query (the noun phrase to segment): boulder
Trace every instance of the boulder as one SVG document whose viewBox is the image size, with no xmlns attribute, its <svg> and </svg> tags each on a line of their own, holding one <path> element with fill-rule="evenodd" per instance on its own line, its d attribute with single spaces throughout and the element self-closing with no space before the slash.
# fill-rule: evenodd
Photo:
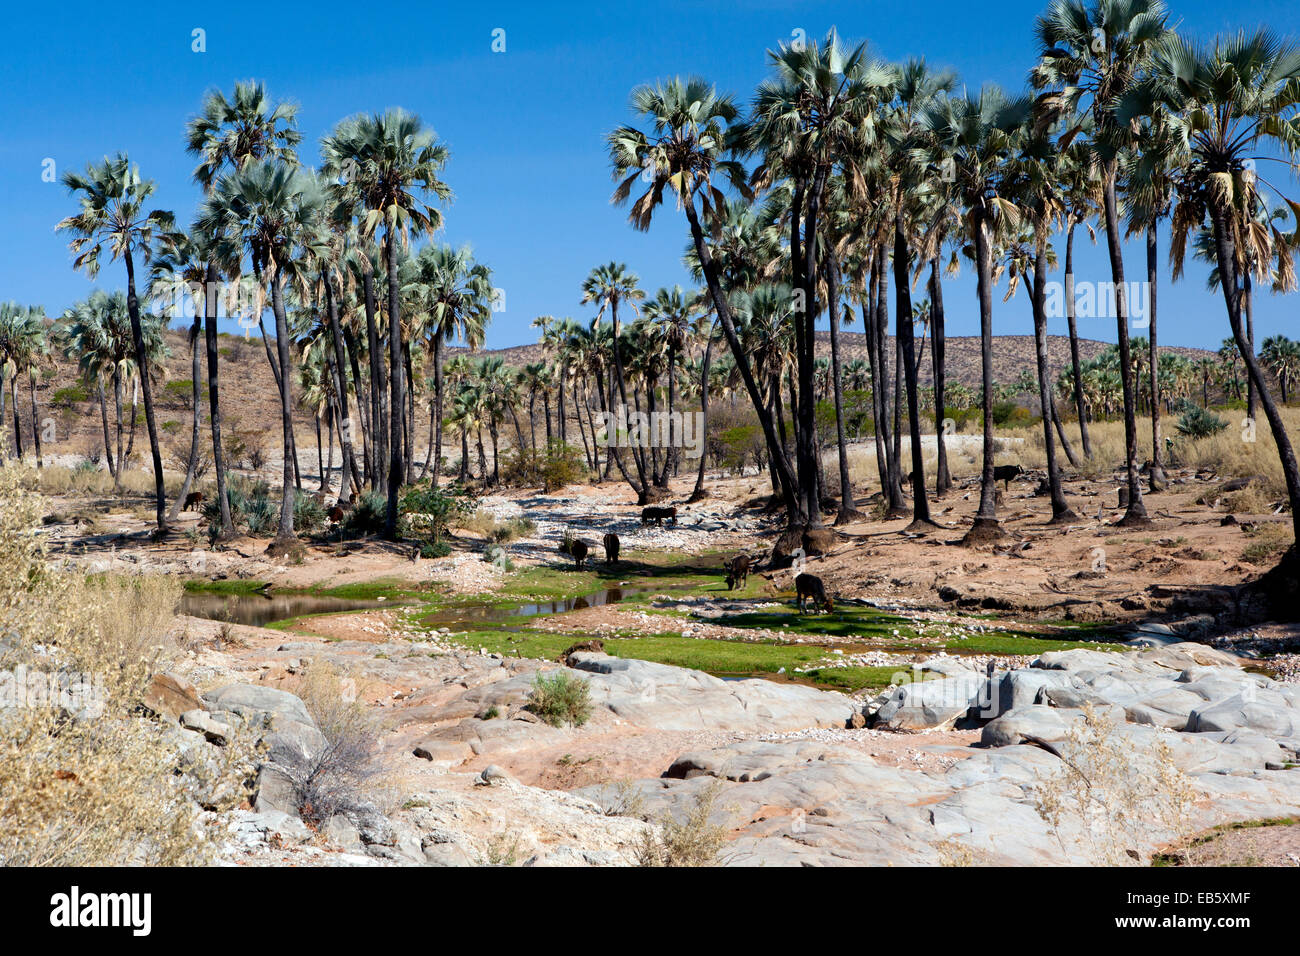
<svg viewBox="0 0 1300 956">
<path fill-rule="evenodd" d="M 203 701 L 213 714 L 230 713 L 240 716 L 248 723 L 269 726 L 277 719 L 290 720 L 313 727 L 315 724 L 302 700 L 290 692 L 264 686 L 248 684 L 230 684 L 204 694 Z"/>
<path fill-rule="evenodd" d="M 972 674 L 932 680 L 916 681 L 893 688 L 886 693 L 886 700 L 876 712 L 874 726 L 892 730 L 917 730 L 950 727 L 958 720 L 966 716 L 972 708 L 985 709 L 988 705 L 988 679 L 982 675 Z"/>
<path fill-rule="evenodd" d="M 186 679 L 170 672 L 159 672 L 152 675 L 143 695 L 143 702 L 152 712 L 176 721 L 184 712 L 202 709 L 202 704 L 196 687 Z"/>
</svg>

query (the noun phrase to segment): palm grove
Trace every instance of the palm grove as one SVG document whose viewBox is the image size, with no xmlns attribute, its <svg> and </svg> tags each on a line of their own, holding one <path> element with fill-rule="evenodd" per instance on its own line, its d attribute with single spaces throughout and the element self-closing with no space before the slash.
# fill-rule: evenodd
<svg viewBox="0 0 1300 956">
<path fill-rule="evenodd" d="M 125 294 L 96 293 L 63 316 L 60 335 L 97 395 L 109 469 L 121 475 L 123 389 L 140 393 L 154 472 L 159 530 L 168 522 L 150 376 L 163 348 L 158 318 L 141 309 L 142 297 L 181 287 L 192 291 L 192 432 L 186 477 L 170 515 L 198 477 L 203 347 L 220 534 L 233 534 L 222 433 L 217 299 L 245 295 L 279 391 L 284 461 L 277 536 L 291 538 L 300 479 L 292 422 L 295 406 L 308 403 L 342 451 L 340 504 L 360 495 L 382 496 L 385 533 L 396 536 L 403 485 L 439 481 L 444 448 L 460 442 L 460 478 L 502 479 L 499 445 L 508 430 L 515 463 L 578 459 L 591 474 L 625 479 L 644 503 L 661 494 L 683 466 L 680 434 L 659 447 L 610 439 L 602 424 L 616 407 L 710 412 L 710 397 L 747 398 L 760 432 L 761 459 L 788 524 L 778 548 L 821 546 L 828 503 L 837 523 L 856 517 L 846 445 L 865 417 L 872 429 L 885 514 L 911 517 L 910 532 L 934 528 L 926 492 L 950 490 L 944 419 L 968 400 L 979 405 L 984 435 L 980 503 L 968 544 L 1000 538 L 994 468 L 994 408 L 1001 395 L 1030 393 L 1041 412 L 1053 522 L 1075 518 L 1062 487 L 1060 460 L 1092 455 L 1088 419 L 1116 413 L 1125 419 L 1125 527 L 1147 524 L 1139 462 L 1149 458 L 1151 485 L 1164 483 L 1161 414 L 1214 384 L 1263 412 L 1280 454 L 1294 520 L 1300 521 L 1300 472 L 1265 370 L 1286 396 L 1300 367 L 1296 344 L 1279 335 L 1254 348 L 1252 297 L 1293 291 L 1297 204 L 1285 195 L 1300 138 L 1300 49 L 1267 31 L 1199 41 L 1177 34 L 1159 0 L 1057 0 L 1038 18 L 1027 93 L 958 92 L 959 78 L 918 58 L 890 64 L 832 34 L 768 51 L 770 71 L 747 108 L 700 78 L 673 78 L 632 91 L 633 121 L 607 135 L 617 204 L 630 204 L 630 223 L 643 230 L 672 202 L 687 219 L 686 268 L 701 288 L 646 291 L 623 263 L 595 267 L 579 292 L 593 319 L 537 318 L 548 360 L 513 369 L 498 359 L 446 354 L 452 342 L 481 346 L 492 309 L 491 273 L 466 250 L 417 241 L 440 228 L 447 150 L 417 117 L 399 110 L 348 118 L 322 139 L 317 170 L 301 165 L 295 110 L 252 83 L 209 95 L 185 132 L 204 197 L 188 229 L 151 204 L 153 187 L 123 155 L 64 178 L 80 209 L 58 225 L 71 233 L 76 265 L 93 275 L 109 260 L 125 268 Z M 1208 263 L 1231 330 L 1217 361 L 1191 362 L 1159 351 L 1157 307 L 1162 258 L 1178 280 L 1188 253 Z M 1073 248 L 1079 229 L 1106 242 L 1118 344 L 1098 359 L 1081 361 L 1076 330 Z M 945 381 L 944 281 L 965 263 L 975 271 L 983 381 L 975 391 Z M 1013 387 L 992 380 L 994 287 L 1005 278 L 1007 300 L 1023 288 L 1033 322 L 1036 368 Z M 18 374 L 42 363 L 40 310 L 6 305 L 0 335 L 15 412 Z M 1062 266 L 1072 363 L 1054 373 L 1047 360 L 1049 275 Z M 1132 337 L 1124 252 L 1130 238 L 1144 251 L 1147 335 Z M 866 363 L 844 357 L 838 330 L 861 317 Z M 938 460 L 927 474 L 921 436 L 932 427 Z M 1070 445 L 1061 417 L 1077 417 L 1082 448 Z M 817 355 L 817 325 L 829 328 L 829 356 Z M 702 455 L 692 498 L 705 495 Z M 415 422 L 427 419 L 423 462 Z M 920 387 L 921 362 L 928 362 L 933 386 Z M 1163 225 L 1172 248 L 1158 248 Z"/>
</svg>

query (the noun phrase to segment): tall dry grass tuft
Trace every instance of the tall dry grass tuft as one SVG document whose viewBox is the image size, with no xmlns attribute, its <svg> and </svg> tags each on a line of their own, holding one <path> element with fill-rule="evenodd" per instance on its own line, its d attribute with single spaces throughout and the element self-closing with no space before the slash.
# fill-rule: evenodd
<svg viewBox="0 0 1300 956">
<path fill-rule="evenodd" d="M 43 507 L 30 472 L 13 466 L 0 471 L 0 643 L 0 864 L 49 865 L 192 864 L 207 858 L 199 808 L 186 789 L 193 783 L 178 771 L 178 757 L 157 721 L 141 715 L 139 704 L 154 664 L 170 653 L 168 630 L 179 592 L 173 581 L 92 579 L 52 566 L 38 530 Z"/>
</svg>

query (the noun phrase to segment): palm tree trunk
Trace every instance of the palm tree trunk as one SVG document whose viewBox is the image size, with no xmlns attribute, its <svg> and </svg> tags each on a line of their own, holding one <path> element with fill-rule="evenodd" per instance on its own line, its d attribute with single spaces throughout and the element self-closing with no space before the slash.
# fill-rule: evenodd
<svg viewBox="0 0 1300 956">
<path fill-rule="evenodd" d="M 1149 487 L 1152 492 L 1163 490 L 1167 481 L 1162 465 L 1162 445 L 1160 421 L 1161 410 L 1160 405 L 1159 364 L 1157 345 L 1157 316 L 1158 254 L 1156 224 L 1152 220 L 1146 231 L 1146 256 L 1149 321 L 1149 360 L 1151 387 L 1152 462 L 1149 475 Z"/>
<path fill-rule="evenodd" d="M 939 268 L 939 259 L 936 255 L 931 261 L 931 311 L 932 365 L 933 370 L 937 457 L 936 474 L 936 495 L 941 496 L 951 490 L 952 482 L 946 451 L 947 418 L 944 397 L 945 373 L 945 317 Z"/>
<path fill-rule="evenodd" d="M 292 379 L 287 373 L 291 366 L 288 323 L 283 300 L 282 279 L 278 272 L 272 279 L 271 286 L 273 312 L 275 316 L 279 365 L 283 372 L 280 384 L 283 462 L 282 475 L 282 497 L 277 539 L 282 544 L 294 539 L 294 508 L 296 464 L 296 451 L 294 443 L 292 413 Z"/>
<path fill-rule="evenodd" d="M 338 505 L 346 510 L 350 503 L 354 485 L 361 486 L 361 476 L 357 474 L 357 469 L 352 440 L 353 424 L 349 414 L 348 398 L 347 363 L 332 279 L 327 274 L 324 278 L 327 317 L 330 328 L 330 335 L 333 345 L 334 360 L 333 364 L 337 383 L 336 391 L 339 410 L 339 436 L 341 451 L 341 479 Z"/>
<path fill-rule="evenodd" d="M 903 223 L 903 214 L 900 207 L 895 216 L 893 266 L 895 279 L 899 350 L 906 379 L 906 391 L 912 471 L 913 517 L 908 530 L 917 531 L 934 524 L 930 515 L 924 479 L 923 452 L 920 437 L 920 418 L 918 397 L 917 364 L 915 353 L 912 308 L 908 278 L 910 256 Z"/>
<path fill-rule="evenodd" d="M 197 314 L 190 332 L 192 403 L 192 424 L 190 450 L 188 455 L 186 472 L 181 489 L 173 503 L 167 517 L 167 521 L 175 521 L 179 514 L 179 510 L 191 490 L 195 475 L 199 450 L 201 423 L 201 393 L 200 360 L 198 349 L 198 341 L 201 329 L 201 316 Z"/>
<path fill-rule="evenodd" d="M 842 399 L 842 386 L 838 328 L 840 316 L 839 310 L 838 263 L 832 255 L 826 261 L 827 298 L 830 338 L 832 391 L 836 422 L 836 434 L 840 488 L 840 508 L 835 520 L 836 525 L 853 520 L 856 511 L 853 498 L 847 456 Z"/>
<path fill-rule="evenodd" d="M 209 390 L 209 412 L 213 449 L 213 461 L 220 514 L 219 538 L 225 539 L 234 535 L 227 491 L 225 454 L 222 445 L 221 418 L 219 400 L 219 355 L 216 300 L 217 288 L 217 272 L 214 265 L 209 264 L 205 274 L 204 323 L 205 347 Z"/>
<path fill-rule="evenodd" d="M 1052 516 L 1049 523 L 1056 524 L 1077 521 L 1078 517 L 1069 506 L 1065 497 L 1057 459 L 1053 431 L 1053 402 L 1047 352 L 1046 286 L 1047 278 L 1047 245 L 1046 226 L 1041 224 L 1037 231 L 1035 255 L 1032 281 L 1029 290 L 1032 304 L 1039 396 L 1044 435 L 1046 463 Z"/>
<path fill-rule="evenodd" d="M 37 405 L 36 372 L 34 368 L 29 368 L 29 392 L 33 431 L 33 441 L 38 470 L 43 468 L 43 460 L 41 440 L 41 431 Z"/>
<path fill-rule="evenodd" d="M 1111 158 L 1106 165 L 1104 187 L 1104 214 L 1115 299 L 1120 365 L 1120 374 L 1123 393 L 1125 426 L 1125 443 L 1128 498 L 1126 513 L 1117 525 L 1125 527 L 1144 527 L 1150 524 L 1142 499 L 1137 457 L 1136 398 L 1133 374 L 1128 323 L 1129 319 L 1116 192 L 1117 161 Z"/>
<path fill-rule="evenodd" d="M 166 530 L 164 475 L 156 427 L 150 379 L 149 358 L 145 348 L 138 301 L 136 294 L 133 257 L 128 248 L 124 255 L 128 278 L 127 293 L 128 314 L 130 318 L 140 386 L 143 392 L 146 422 L 155 480 L 157 531 L 162 535 Z"/>
<path fill-rule="evenodd" d="M 1049 396 L 1051 416 L 1058 438 L 1071 466 L 1078 468 L 1079 460 L 1064 428 L 1053 393 L 1049 387 Z"/>
<path fill-rule="evenodd" d="M 371 422 L 374 429 L 374 439 L 372 443 L 373 475 L 376 491 L 387 496 L 388 472 L 386 465 L 389 455 L 390 427 L 385 413 L 387 385 L 384 366 L 384 357 L 379 335 L 376 315 L 377 307 L 373 274 L 369 268 L 363 268 L 363 284 L 370 369 Z"/>
<path fill-rule="evenodd" d="M 773 420 L 768 411 L 735 328 L 726 294 L 722 290 L 717 270 L 704 239 L 704 234 L 692 201 L 685 203 L 685 208 L 694 246 L 716 311 L 739 372 L 760 423 L 781 487 L 779 491 L 786 505 L 788 526 L 792 530 L 806 527 L 807 519 L 797 493 L 797 484 L 783 447 L 779 444 Z"/>
<path fill-rule="evenodd" d="M 691 495 L 687 503 L 701 500 L 708 495 L 704 487 L 704 478 L 707 455 L 708 427 L 709 385 L 712 347 L 715 331 L 715 326 L 710 326 L 702 366 L 700 394 L 701 408 L 701 435 L 700 458 L 695 485 Z"/>
<path fill-rule="evenodd" d="M 115 491 L 120 491 L 125 464 L 123 437 L 122 404 L 122 386 L 120 368 L 120 363 L 114 365 L 113 377 L 114 381 L 115 414 L 116 428 L 116 449 L 117 469 L 115 477 Z M 3 409 L 0 407 L 0 420 L 3 416 Z M 3 389 L 0 389 L 0 397 L 3 396 Z"/>
<path fill-rule="evenodd" d="M 443 356 L 443 337 L 439 334 L 434 334 L 434 399 L 432 412 L 433 426 L 433 459 L 434 463 L 430 486 L 437 489 L 442 465 L 444 387 Z"/>
<path fill-rule="evenodd" d="M 9 386 L 12 399 L 12 409 L 16 455 L 17 459 L 21 461 L 24 453 L 22 440 L 18 383 L 20 369 L 16 366 L 10 379 Z"/>
<path fill-rule="evenodd" d="M 1065 287 L 1065 301 L 1072 366 L 1076 408 L 1081 435 L 1082 446 L 1085 457 L 1091 458 L 1092 452 L 1088 429 L 1076 317 L 1076 307 L 1074 290 L 1073 243 L 1075 224 L 1072 219 L 1067 229 L 1065 269 L 1064 275 Z"/>
<path fill-rule="evenodd" d="M 977 286 L 981 325 L 982 392 L 983 432 L 981 491 L 979 507 L 972 526 L 962 541 L 966 546 L 995 541 L 1003 537 L 996 513 L 996 487 L 994 479 L 994 461 L 992 351 L 992 255 L 988 224 L 978 212 L 975 231 Z"/>
<path fill-rule="evenodd" d="M 887 470 L 887 489 L 885 493 L 887 504 L 886 517 L 901 517 L 907 514 L 901 483 L 901 469 L 898 457 L 900 446 L 897 424 L 896 388 L 891 388 L 889 364 L 887 356 L 889 312 L 888 300 L 889 280 L 889 258 L 883 243 L 877 253 L 877 267 L 878 271 L 876 313 L 877 352 L 879 361 L 881 414 L 878 427 L 882 430 Z M 896 399 L 891 412 L 891 395 Z M 895 420 L 891 426 L 890 417 Z"/>
<path fill-rule="evenodd" d="M 1253 358 L 1255 348 L 1253 324 L 1253 282 L 1251 273 L 1248 267 L 1241 278 L 1241 310 L 1244 314 L 1247 350 Z M 1247 375 L 1247 415 L 1252 421 L 1256 419 L 1257 391 L 1254 379 Z"/>
<path fill-rule="evenodd" d="M 387 270 L 389 339 L 389 368 L 391 376 L 390 409 L 390 441 L 387 497 L 384 536 L 392 541 L 397 538 L 399 496 L 404 474 L 404 465 L 402 444 L 404 431 L 403 422 L 405 401 L 403 375 L 404 366 L 400 312 L 400 283 L 397 258 L 397 238 L 391 225 L 386 229 L 385 248 Z"/>
<path fill-rule="evenodd" d="M 1243 308 L 1244 288 L 1239 298 L 1233 241 L 1228 233 L 1223 210 L 1212 201 L 1210 209 L 1221 289 L 1223 293 L 1234 338 L 1245 363 L 1248 375 L 1262 405 L 1276 444 L 1287 487 L 1295 538 L 1300 542 L 1300 470 L 1285 424 L 1271 394 L 1264 386 L 1264 379 L 1243 320 Z M 1283 563 L 1293 566 L 1297 559 L 1297 546 L 1292 544 Z"/>
<path fill-rule="evenodd" d="M 105 458 L 110 472 L 110 476 L 116 478 L 116 468 L 109 430 L 105 394 L 102 379 L 96 378 L 99 403 L 101 411 L 101 421 L 103 433 Z M 0 463 L 2 463 L 2 456 L 0 456 Z"/>
</svg>

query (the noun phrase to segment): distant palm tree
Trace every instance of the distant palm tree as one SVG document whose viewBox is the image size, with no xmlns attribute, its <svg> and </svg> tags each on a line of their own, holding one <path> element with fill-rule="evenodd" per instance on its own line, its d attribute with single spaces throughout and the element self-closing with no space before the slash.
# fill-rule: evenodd
<svg viewBox="0 0 1300 956">
<path fill-rule="evenodd" d="M 324 254 L 318 221 L 326 203 L 323 194 L 303 171 L 279 160 L 257 160 L 220 179 L 201 207 L 197 226 L 209 234 L 220 237 L 218 258 L 226 274 L 237 276 L 246 257 L 258 282 L 258 298 L 253 307 L 253 315 L 263 314 L 265 289 L 270 288 L 270 304 L 275 318 L 277 355 L 280 381 L 283 463 L 282 500 L 276 543 L 281 548 L 294 538 L 295 443 L 293 437 L 293 390 L 289 327 L 285 304 L 286 279 L 301 287 L 311 282 L 311 264 Z"/>
<path fill-rule="evenodd" d="M 439 178 L 449 153 L 417 116 L 396 108 L 383 114 L 361 115 L 343 121 L 322 142 L 325 177 L 338 179 L 338 200 L 347 208 L 366 213 L 359 218 L 358 231 L 361 238 L 369 241 L 383 224 L 384 265 L 387 275 L 389 340 L 390 410 L 390 441 L 385 536 L 396 538 L 400 489 L 405 475 L 405 460 L 402 452 L 406 397 L 404 380 L 405 346 L 402 340 L 398 247 L 412 237 L 434 232 L 442 225 L 442 213 L 423 198 L 426 193 L 442 200 L 450 199 L 451 189 Z"/>
<path fill-rule="evenodd" d="M 462 338 L 473 352 L 482 346 L 491 315 L 492 286 L 490 269 L 475 261 L 468 245 L 455 250 L 448 245 L 431 246 L 421 249 L 414 259 L 414 277 L 409 287 L 420 302 L 428 317 L 427 329 L 433 345 L 434 391 L 431 419 L 434 425 L 432 486 L 437 487 L 441 468 L 444 400 L 443 357 L 445 345 Z"/>
<path fill-rule="evenodd" d="M 666 348 L 667 410 L 670 417 L 670 429 L 673 422 L 672 415 L 677 405 L 677 370 L 684 350 L 695 334 L 700 320 L 700 300 L 697 293 L 684 293 L 680 285 L 659 289 L 654 298 L 646 303 L 644 314 L 647 319 L 656 325 Z M 654 479 L 657 487 L 668 488 L 668 477 L 676 471 L 681 434 L 673 433 L 669 435 L 669 444 L 662 471 Z"/>
<path fill-rule="evenodd" d="M 76 268 L 83 269 L 93 278 L 99 271 L 101 254 L 107 251 L 110 260 L 123 259 L 127 274 L 127 305 L 145 410 L 146 422 L 154 471 L 157 533 L 166 532 L 164 477 L 153 404 L 149 359 L 143 334 L 135 278 L 135 256 L 148 264 L 153 254 L 153 246 L 159 235 L 174 228 L 173 215 L 168 211 L 147 209 L 146 205 L 154 189 L 154 181 L 141 179 L 138 169 L 125 154 L 120 153 L 111 159 L 89 164 L 84 173 L 68 172 L 62 180 L 79 202 L 81 211 L 60 221 L 55 229 L 73 232 L 75 237 L 70 243 Z"/>
<path fill-rule="evenodd" d="M 38 467 L 43 467 L 36 403 L 35 380 L 39 363 L 49 355 L 48 332 L 44 320 L 44 309 L 39 306 L 22 306 L 14 302 L 0 303 L 0 423 L 4 416 L 5 384 L 7 378 L 12 395 L 16 457 L 22 458 L 22 443 L 19 411 L 18 384 L 20 377 L 26 373 L 29 380 L 33 431 L 33 441 Z M 4 456 L 0 453 L 0 465 Z"/>
</svg>

